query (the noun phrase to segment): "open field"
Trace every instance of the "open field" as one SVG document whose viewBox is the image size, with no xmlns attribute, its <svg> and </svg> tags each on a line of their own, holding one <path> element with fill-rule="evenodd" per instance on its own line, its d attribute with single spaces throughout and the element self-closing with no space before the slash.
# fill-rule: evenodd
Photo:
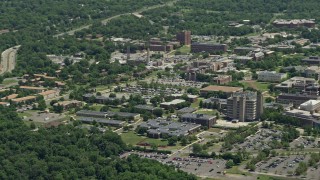
<svg viewBox="0 0 320 180">
<path fill-rule="evenodd" d="M 263 92 L 265 91 L 269 91 L 268 86 L 271 84 L 266 82 L 249 81 L 241 81 L 241 82 L 244 86 L 246 88 L 250 87 L 261 91 Z"/>
</svg>

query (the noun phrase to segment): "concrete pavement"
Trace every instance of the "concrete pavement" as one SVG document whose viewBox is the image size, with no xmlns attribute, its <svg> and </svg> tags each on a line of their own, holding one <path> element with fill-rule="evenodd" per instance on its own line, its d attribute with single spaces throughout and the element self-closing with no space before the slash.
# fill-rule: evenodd
<svg viewBox="0 0 320 180">
<path fill-rule="evenodd" d="M 1 56 L 1 60 L 0 65 L 1 63 L 0 71 L 0 75 L 1 75 L 7 72 L 12 72 L 12 71 L 15 67 L 16 62 L 16 58 L 17 52 L 20 46 L 20 45 L 8 49 L 3 52 L 2 52 Z"/>
</svg>

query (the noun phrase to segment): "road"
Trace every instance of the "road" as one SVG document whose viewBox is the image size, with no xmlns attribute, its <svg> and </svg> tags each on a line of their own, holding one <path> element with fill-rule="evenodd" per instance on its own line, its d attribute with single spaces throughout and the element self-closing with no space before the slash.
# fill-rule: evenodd
<svg viewBox="0 0 320 180">
<path fill-rule="evenodd" d="M 16 55 L 18 50 L 20 46 L 20 45 L 13 47 L 8 49 L 3 52 L 2 52 L 1 56 L 1 60 L 0 65 L 1 63 L 0 71 L 0 75 L 1 75 L 7 72 L 11 72 L 15 67 L 16 61 Z"/>
<path fill-rule="evenodd" d="M 104 25 L 105 25 L 113 19 L 115 19 L 121 16 L 125 15 L 129 15 L 135 13 L 139 14 L 146 11 L 162 7 L 167 6 L 171 6 L 175 3 L 179 1 L 180 0 L 175 0 L 168 2 L 164 4 L 151 6 L 149 7 L 145 7 L 141 9 L 134 12 L 125 13 L 116 15 L 105 19 L 100 22 Z M 53 36 L 55 37 L 59 37 L 65 35 L 74 35 L 76 31 L 77 32 L 85 29 L 89 29 L 92 25 L 93 24 L 89 24 L 69 31 L 55 35 Z"/>
</svg>

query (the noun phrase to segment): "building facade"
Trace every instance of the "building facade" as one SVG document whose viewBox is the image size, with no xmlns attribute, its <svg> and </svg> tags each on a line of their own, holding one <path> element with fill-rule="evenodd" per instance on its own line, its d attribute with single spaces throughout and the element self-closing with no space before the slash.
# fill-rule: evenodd
<svg viewBox="0 0 320 180">
<path fill-rule="evenodd" d="M 271 82 L 280 82 L 287 77 L 287 74 L 285 73 L 277 73 L 274 71 L 259 71 L 261 72 L 257 72 L 258 76 L 258 80 L 260 81 Z"/>
<path fill-rule="evenodd" d="M 176 38 L 181 44 L 186 45 L 190 45 L 191 43 L 191 31 L 183 31 L 179 33 L 176 35 Z"/>
<path fill-rule="evenodd" d="M 198 53 L 205 52 L 209 53 L 222 52 L 226 52 L 228 48 L 226 44 L 216 44 L 200 43 L 194 43 L 192 44 L 191 45 L 191 52 L 194 53 Z"/>
<path fill-rule="evenodd" d="M 263 97 L 261 93 L 253 92 L 242 92 L 240 93 L 235 93 L 230 97 L 227 100 L 227 117 L 231 119 L 237 119 L 242 122 L 247 121 L 253 121 L 259 119 L 263 112 Z"/>
</svg>

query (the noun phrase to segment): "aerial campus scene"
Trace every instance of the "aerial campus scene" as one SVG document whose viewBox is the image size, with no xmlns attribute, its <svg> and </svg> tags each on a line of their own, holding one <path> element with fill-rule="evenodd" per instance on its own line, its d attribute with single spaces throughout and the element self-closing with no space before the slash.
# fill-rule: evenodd
<svg viewBox="0 0 320 180">
<path fill-rule="evenodd" d="M 0 7 L 0 179 L 84 179 L 137 180 L 157 179 L 166 180 L 230 180 L 296 180 L 300 179 L 320 180 L 320 10 L 320 1 L 312 0 L 159 0 L 2 0 Z"/>
</svg>

